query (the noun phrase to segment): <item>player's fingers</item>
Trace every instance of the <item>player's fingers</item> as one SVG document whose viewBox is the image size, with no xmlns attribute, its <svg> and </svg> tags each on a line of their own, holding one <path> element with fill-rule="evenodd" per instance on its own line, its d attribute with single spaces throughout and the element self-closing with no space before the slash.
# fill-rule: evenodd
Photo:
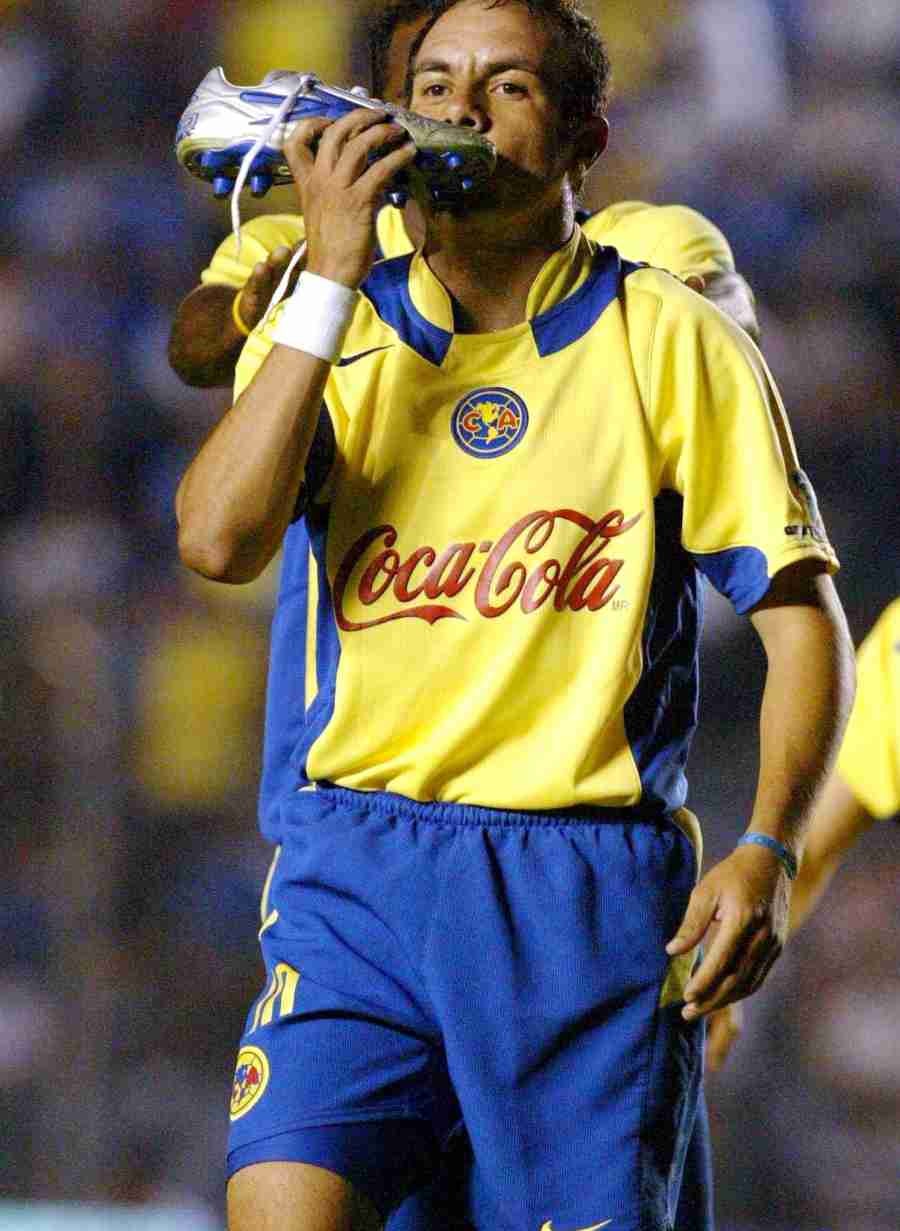
<svg viewBox="0 0 900 1231">
<path fill-rule="evenodd" d="M 764 982 L 773 966 L 780 956 L 783 948 L 779 942 L 773 939 L 765 956 L 758 966 L 757 970 L 752 979 L 747 995 L 754 994 Z"/>
<path fill-rule="evenodd" d="M 258 262 L 254 267 L 241 295 L 241 304 L 242 318 L 249 327 L 258 321 L 268 304 L 276 286 L 282 275 L 286 261 L 290 256 L 290 249 L 281 245 L 263 262 Z"/>
<path fill-rule="evenodd" d="M 707 1028 L 706 1063 L 708 1069 L 714 1073 L 721 1070 L 735 1042 L 742 1032 L 743 1024 L 743 1006 L 739 1001 L 719 1009 L 710 1016 Z"/>
<path fill-rule="evenodd" d="M 267 263 L 261 261 L 254 266 L 248 279 L 240 292 L 239 307 L 240 317 L 245 326 L 252 330 L 258 322 L 267 303 L 265 291 L 268 275 Z"/>
<path fill-rule="evenodd" d="M 702 275 L 696 274 L 691 274 L 686 276 L 684 280 L 686 285 L 700 294 L 704 292 L 706 285 L 706 280 Z"/>
<path fill-rule="evenodd" d="M 705 934 L 714 917 L 717 905 L 716 895 L 701 882 L 693 891 L 689 900 L 687 909 L 676 934 L 666 945 L 666 951 L 671 957 L 688 951 L 698 944 Z"/>
<path fill-rule="evenodd" d="M 759 929 L 748 948 L 741 962 L 739 985 L 739 996 L 746 997 L 753 993 L 761 984 L 781 950 L 781 945 L 768 923 L 764 923 Z"/>
<path fill-rule="evenodd" d="M 293 254 L 293 249 L 286 245 L 279 245 L 272 253 L 269 258 L 267 263 L 272 273 L 281 276 L 283 273 Z"/>
<path fill-rule="evenodd" d="M 323 117 L 311 117 L 297 122 L 284 143 L 284 153 L 289 166 L 295 175 L 299 172 L 308 174 L 316 163 L 316 152 L 323 135 L 333 122 Z"/>
<path fill-rule="evenodd" d="M 329 125 L 326 131 L 322 134 L 316 156 L 317 166 L 329 173 L 333 173 L 344 151 L 346 145 L 360 134 L 371 128 L 390 123 L 387 113 L 360 108 L 351 112 Z"/>
<path fill-rule="evenodd" d="M 722 947 L 717 953 L 716 948 L 722 934 L 722 929 L 710 949 L 711 966 L 702 980 L 704 962 L 685 990 L 686 1008 L 683 1014 L 688 1020 L 711 1013 L 729 1003 L 750 994 L 753 979 L 761 963 L 765 960 L 772 942 L 771 932 L 767 925 L 761 924 L 756 928 L 733 931 L 724 930 L 726 934 Z"/>
<path fill-rule="evenodd" d="M 267 280 L 269 275 L 268 266 L 267 261 L 259 261 L 253 267 L 249 277 L 245 286 L 245 294 L 251 294 L 263 283 Z"/>
<path fill-rule="evenodd" d="M 384 192 L 393 178 L 413 162 L 417 153 L 417 148 L 412 140 L 408 139 L 398 147 L 374 162 L 360 179 L 359 183 L 369 195 L 376 196 Z"/>
<path fill-rule="evenodd" d="M 367 128 L 357 132 L 344 143 L 339 159 L 334 172 L 335 181 L 343 187 L 349 187 L 357 182 L 370 164 L 382 150 L 392 150 L 407 137 L 405 130 L 392 122 L 384 122 Z"/>
<path fill-rule="evenodd" d="M 721 980 L 735 970 L 754 931 L 749 913 L 741 910 L 722 910 L 716 917 L 719 925 L 703 959 L 689 981 L 685 990 L 685 998 L 689 1005 L 707 1002 Z"/>
<path fill-rule="evenodd" d="M 272 252 L 265 262 L 261 262 L 256 265 L 247 285 L 248 289 L 258 294 L 269 293 L 283 273 L 290 256 L 290 249 L 282 244 Z"/>
</svg>

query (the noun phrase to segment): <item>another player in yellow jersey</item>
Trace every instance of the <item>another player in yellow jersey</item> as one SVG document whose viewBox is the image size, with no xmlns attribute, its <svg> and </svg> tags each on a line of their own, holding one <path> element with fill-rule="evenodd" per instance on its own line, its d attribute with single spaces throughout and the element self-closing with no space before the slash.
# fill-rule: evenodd
<svg viewBox="0 0 900 1231">
<path fill-rule="evenodd" d="M 233 234 L 222 242 L 201 277 L 201 285 L 186 296 L 174 317 L 169 346 L 171 365 L 187 384 L 208 387 L 233 385 L 234 367 L 248 331 L 258 323 L 297 245 L 305 238 L 304 222 L 299 214 L 269 214 L 250 219 L 242 225 L 240 255 Z M 611 204 L 593 215 L 578 216 L 587 235 L 598 243 L 613 246 L 627 259 L 646 262 L 671 271 L 702 292 L 758 340 L 758 328 L 752 291 L 735 269 L 731 249 L 724 235 L 703 214 L 681 205 L 654 206 L 637 200 Z M 384 9 L 370 32 L 371 71 L 374 95 L 402 102 L 409 46 L 435 8 L 434 0 L 403 0 Z M 411 253 L 424 236 L 422 218 L 414 200 L 402 211 L 385 205 L 378 218 L 379 253 L 390 258 Z"/>
<path fill-rule="evenodd" d="M 876 820 L 886 820 L 900 812 L 900 597 L 886 608 L 859 648 L 857 659 L 857 695 L 835 768 L 815 808 L 807 835 L 803 859 L 792 897 L 791 929 L 798 927 L 816 905 L 848 849 Z"/>
<path fill-rule="evenodd" d="M 178 490 L 179 543 L 186 564 L 225 583 L 252 580 L 284 543 L 281 611 L 306 605 L 307 638 L 274 627 L 270 695 L 290 751 L 264 789 L 263 830 L 281 849 L 268 884 L 262 942 L 270 980 L 249 1014 L 235 1074 L 229 1159 L 231 1228 L 371 1229 L 432 1171 L 441 1144 L 463 1125 L 473 1144 L 465 1212 L 478 1231 L 613 1225 L 617 1231 L 665 1231 L 671 1224 L 698 1091 L 703 1015 L 755 990 L 780 952 L 795 861 L 810 802 L 844 723 L 852 657 L 828 573 L 836 566 L 767 369 L 747 336 L 673 277 L 596 247 L 575 224 L 574 194 L 605 142 L 605 58 L 592 26 L 565 0 L 462 0 L 442 6 L 410 53 L 413 108 L 488 133 L 500 153 L 496 178 L 461 211 L 424 208 L 426 239 L 414 255 L 373 264 L 378 200 L 414 151 L 402 144 L 370 166 L 367 156 L 401 135 L 370 112 L 299 124 L 286 146 L 308 226 L 309 262 L 296 291 L 249 339 L 238 371 L 239 398 L 200 450 Z M 749 828 L 735 851 L 696 884 L 700 830 L 685 808 L 687 754 L 695 719 L 701 571 L 751 618 L 767 653 L 758 790 Z M 694 971 L 695 946 L 706 937 L 708 953 Z"/>
<path fill-rule="evenodd" d="M 850 848 L 876 821 L 889 819 L 900 812 L 900 599 L 896 599 L 885 609 L 861 645 L 857 655 L 857 695 L 836 764 L 814 808 L 805 839 L 802 862 L 791 896 L 790 931 L 796 930 L 816 906 Z M 710 1038 L 717 1068 L 723 1064 L 740 1029 L 739 1014 L 735 1021 L 735 1006 L 730 1006 L 712 1020 Z"/>
</svg>

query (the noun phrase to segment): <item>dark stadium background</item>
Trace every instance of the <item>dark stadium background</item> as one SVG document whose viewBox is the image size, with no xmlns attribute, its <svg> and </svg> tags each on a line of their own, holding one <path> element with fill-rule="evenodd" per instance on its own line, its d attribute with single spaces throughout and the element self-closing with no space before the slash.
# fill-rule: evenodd
<svg viewBox="0 0 900 1231">
<path fill-rule="evenodd" d="M 369 4 L 319 0 L 2 0 L 0 14 L 0 793 L 5 855 L 0 882 L 0 1199 L 2 1227 L 220 1228 L 226 1091 L 244 1009 L 259 987 L 254 910 L 267 855 L 254 833 L 254 802 L 271 578 L 245 591 L 199 585 L 175 561 L 172 495 L 180 472 L 227 397 L 184 389 L 166 367 L 165 344 L 171 314 L 228 228 L 227 209 L 177 167 L 171 145 L 178 116 L 205 70 L 222 63 L 233 81 L 255 82 L 268 67 L 310 68 L 345 84 L 366 77 L 361 32 Z M 723 228 L 759 298 L 766 353 L 788 403 L 798 445 L 844 567 L 838 583 L 857 641 L 897 591 L 898 355 L 896 336 L 900 278 L 900 183 L 898 179 L 900 16 L 894 0 L 605 0 L 597 6 L 614 58 L 613 145 L 590 183 L 590 204 L 631 197 L 693 204 Z M 745 1032 L 726 1071 L 710 1081 L 721 1231 L 889 1231 L 900 1223 L 896 1133 L 900 1085 L 897 881 L 900 833 L 888 822 L 860 843 L 823 905 L 747 1009 Z M 704 651 L 704 715 L 692 762 L 692 804 L 703 821 L 711 859 L 725 854 L 744 826 L 753 790 L 761 655 L 751 630 L 711 598 Z M 70 1208 L 41 1202 L 111 1203 L 117 1212 Z M 288 189 L 265 208 L 291 208 Z"/>
</svg>

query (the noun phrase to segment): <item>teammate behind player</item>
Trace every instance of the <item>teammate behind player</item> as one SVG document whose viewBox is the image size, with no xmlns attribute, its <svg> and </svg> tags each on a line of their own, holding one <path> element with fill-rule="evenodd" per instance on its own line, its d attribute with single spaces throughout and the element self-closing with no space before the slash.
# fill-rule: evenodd
<svg viewBox="0 0 900 1231">
<path fill-rule="evenodd" d="M 800 926 L 817 904 L 851 846 L 875 821 L 888 819 L 900 812 L 900 598 L 894 600 L 883 612 L 859 648 L 857 659 L 858 691 L 836 765 L 816 805 L 808 832 L 801 868 L 792 895 L 790 925 L 792 931 Z"/>
<path fill-rule="evenodd" d="M 815 805 L 806 835 L 803 858 L 791 895 L 790 934 L 803 923 L 821 899 L 838 868 L 856 841 L 878 820 L 885 820 L 900 812 L 900 599 L 896 599 L 885 609 L 859 648 L 857 659 L 857 694 L 836 764 Z M 723 1065 L 740 1030 L 740 1018 L 734 1020 L 733 1011 L 741 1006 L 729 1006 L 710 1021 L 709 1053 L 717 1070 Z"/>
<path fill-rule="evenodd" d="M 234 1229 L 373 1227 L 403 1194 L 439 1139 L 462 1118 L 474 1144 L 470 1210 L 475 1227 L 503 1231 L 550 1222 L 660 1231 L 671 1223 L 682 1147 L 697 1096 L 701 1016 L 756 989 L 781 948 L 793 861 L 810 799 L 843 721 L 850 659 L 840 610 L 824 571 L 835 567 L 766 370 L 743 334 L 674 279 L 595 248 L 574 225 L 573 189 L 605 143 L 598 46 L 568 3 L 459 0 L 430 28 L 415 57 L 413 107 L 488 132 L 501 154 L 498 177 L 465 214 L 427 212 L 424 252 L 372 268 L 378 200 L 390 176 L 413 156 L 406 145 L 368 167 L 393 130 L 368 113 L 299 125 L 286 150 L 303 199 L 311 251 L 297 292 L 247 344 L 238 375 L 241 396 L 201 449 L 179 488 L 180 549 L 192 568 L 226 582 L 251 580 L 285 541 L 285 568 L 319 593 L 309 618 L 308 706 L 295 733 L 294 780 L 263 818 L 266 835 L 281 844 L 261 937 L 271 981 L 249 1015 L 233 1095 L 229 1198 Z M 767 652 L 758 791 L 748 836 L 694 888 L 699 834 L 681 807 L 696 691 L 698 568 L 750 616 Z M 304 647 L 273 641 L 272 687 L 304 678 Z M 311 531 L 316 582 L 291 558 L 308 549 L 296 512 Z M 690 976 L 696 944 L 711 940 L 700 969 Z"/>
<path fill-rule="evenodd" d="M 258 324 L 295 250 L 306 236 L 302 218 L 297 214 L 264 214 L 243 223 L 240 254 L 233 235 L 224 239 L 201 277 L 201 284 L 185 297 L 174 316 L 169 343 L 169 363 L 186 384 L 201 387 L 232 386 L 236 363 L 247 334 Z M 727 239 L 706 217 L 681 205 L 655 206 L 634 200 L 611 204 L 591 217 L 579 216 L 586 234 L 597 242 L 616 247 L 625 258 L 657 265 L 676 274 L 726 312 L 756 340 L 760 339 L 753 294 L 745 280 L 736 272 Z M 446 0 L 401 0 L 382 11 L 369 28 L 369 47 L 373 95 L 406 104 L 406 78 L 409 49 L 426 22 L 442 7 Z M 403 256 L 421 244 L 425 227 L 415 201 L 411 201 L 402 213 L 386 205 L 378 217 L 379 251 L 386 257 Z"/>
</svg>

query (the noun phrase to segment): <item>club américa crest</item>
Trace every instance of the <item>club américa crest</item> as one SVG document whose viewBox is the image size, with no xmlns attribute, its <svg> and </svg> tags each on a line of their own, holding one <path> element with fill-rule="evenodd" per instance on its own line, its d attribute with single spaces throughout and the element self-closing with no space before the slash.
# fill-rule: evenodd
<svg viewBox="0 0 900 1231">
<path fill-rule="evenodd" d="M 452 415 L 451 428 L 454 439 L 463 451 L 475 457 L 488 458 L 499 456 L 513 449 L 523 438 L 528 426 L 529 418 L 526 406 L 521 397 L 505 387 L 490 387 L 475 390 L 458 403 Z"/>
<path fill-rule="evenodd" d="M 245 1046 L 240 1049 L 237 1059 L 230 1105 L 230 1116 L 233 1121 L 247 1113 L 261 1098 L 268 1084 L 270 1068 L 268 1058 L 259 1047 Z"/>
</svg>

